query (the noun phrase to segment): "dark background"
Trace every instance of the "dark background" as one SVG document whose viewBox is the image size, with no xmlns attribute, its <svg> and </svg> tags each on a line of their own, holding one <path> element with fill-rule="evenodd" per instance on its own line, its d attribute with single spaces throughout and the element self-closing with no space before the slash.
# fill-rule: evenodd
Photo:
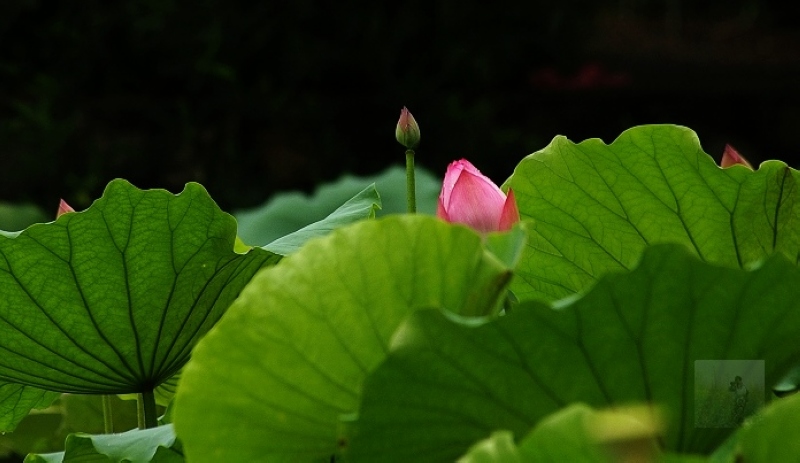
<svg viewBox="0 0 800 463">
<path fill-rule="evenodd" d="M 800 149 L 795 133 L 800 125 L 800 41 L 797 3 L 757 0 L 692 2 L 673 0 L 483 2 L 432 0 L 381 2 L 336 1 L 154 0 L 84 1 L 3 0 L 0 4 L 0 201 L 30 201 L 53 211 L 62 196 L 77 208 L 86 207 L 112 178 L 124 177 L 140 187 L 161 187 L 178 192 L 186 181 L 201 181 L 224 209 L 254 206 L 279 189 L 309 190 L 344 173 L 371 174 L 403 160 L 403 148 L 393 139 L 400 108 L 408 106 L 421 126 L 422 142 L 416 160 L 439 176 L 451 160 L 465 156 L 496 181 L 502 183 L 522 157 L 545 146 L 558 133 L 577 141 L 598 136 L 609 143 L 627 127 L 649 123 L 676 123 L 695 129 L 706 151 L 718 159 L 727 141 L 754 163 L 774 157 L 796 165 Z"/>
</svg>

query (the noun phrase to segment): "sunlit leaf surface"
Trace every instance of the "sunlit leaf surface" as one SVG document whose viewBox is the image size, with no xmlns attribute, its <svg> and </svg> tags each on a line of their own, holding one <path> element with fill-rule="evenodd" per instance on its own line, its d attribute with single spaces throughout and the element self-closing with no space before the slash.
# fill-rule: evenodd
<svg viewBox="0 0 800 463">
<path fill-rule="evenodd" d="M 213 331 L 199 344 L 185 370 L 176 396 L 175 423 L 191 461 L 326 461 L 346 443 L 341 441 L 343 416 L 356 411 L 363 378 L 385 358 L 392 333 L 408 314 L 420 309 L 439 307 L 456 313 L 478 315 L 495 311 L 511 271 L 483 247 L 479 236 L 470 230 L 424 216 L 396 216 L 356 224 L 311 242 L 273 268 L 260 272 Z M 514 232 L 507 239 L 525 238 Z M 512 249 L 516 246 L 496 244 L 503 249 Z"/>
<path fill-rule="evenodd" d="M 67 437 L 65 445 L 65 451 L 51 454 L 31 454 L 25 459 L 25 463 L 54 463 L 105 462 L 150 463 L 180 463 L 184 461 L 182 453 L 179 449 L 175 447 L 176 439 L 172 425 L 166 425 L 143 430 L 134 430 L 116 434 L 92 435 L 81 433 L 72 434 Z"/>
<path fill-rule="evenodd" d="M 765 162 L 755 173 L 742 166 L 722 169 L 703 151 L 694 131 L 671 125 L 638 126 L 626 131 L 608 146 L 596 138 L 575 144 L 562 136 L 556 137 L 546 148 L 529 156 L 520 163 L 506 185 L 514 189 L 522 217 L 533 221 L 529 244 L 511 288 L 520 299 L 554 300 L 584 290 L 605 273 L 633 268 L 646 246 L 661 243 L 680 243 L 706 262 L 742 268 L 776 252 L 781 252 L 794 262 L 800 255 L 800 191 L 797 187 L 798 172 L 777 161 Z"/>
<path fill-rule="evenodd" d="M 665 450 L 709 453 L 729 435 L 733 428 L 698 428 L 700 414 L 720 412 L 729 415 L 733 410 L 734 397 L 724 390 L 728 397 L 721 410 L 709 409 L 707 401 L 694 393 L 696 360 L 763 359 L 765 368 L 760 394 L 766 393 L 763 384 L 774 384 L 800 356 L 800 347 L 795 341 L 800 328 L 800 270 L 781 256 L 775 256 L 754 272 L 715 266 L 698 261 L 679 245 L 663 245 L 647 250 L 640 265 L 631 273 L 606 276 L 581 299 L 563 302 L 556 309 L 533 302 L 521 305 L 508 315 L 477 327 L 448 317 L 435 310 L 416 312 L 399 328 L 387 360 L 367 377 L 349 456 L 355 461 L 442 461 L 456 459 L 472 444 L 499 430 L 508 430 L 522 437 L 545 416 L 578 401 L 596 407 L 632 403 L 654 403 L 663 407 L 666 420 Z M 758 389 L 751 384 L 752 400 L 758 400 Z"/>
</svg>

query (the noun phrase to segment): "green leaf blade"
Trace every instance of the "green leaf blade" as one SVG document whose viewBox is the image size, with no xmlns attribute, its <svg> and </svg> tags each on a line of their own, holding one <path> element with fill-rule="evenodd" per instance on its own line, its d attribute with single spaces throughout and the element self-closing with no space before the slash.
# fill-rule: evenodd
<svg viewBox="0 0 800 463">
<path fill-rule="evenodd" d="M 393 166 L 374 176 L 362 177 L 346 175 L 333 182 L 319 186 L 312 195 L 307 196 L 298 192 L 280 193 L 259 207 L 245 210 L 233 211 L 239 225 L 239 235 L 246 243 L 260 245 L 279 239 L 315 222 L 323 220 L 336 209 L 370 184 L 374 184 L 380 194 L 381 209 L 375 212 L 377 217 L 406 212 L 406 178 L 405 167 Z M 418 213 L 433 215 L 436 210 L 438 198 L 441 187 L 441 180 L 418 166 L 415 173 L 417 206 Z"/>
<path fill-rule="evenodd" d="M 606 273 L 633 268 L 646 246 L 662 243 L 679 243 L 709 263 L 742 268 L 778 251 L 795 260 L 800 250 L 800 240 L 797 235 L 797 172 L 776 161 L 763 164 L 757 173 L 741 168 L 720 169 L 702 149 L 694 131 L 669 124 L 630 128 L 609 145 L 595 138 L 576 144 L 557 136 L 549 146 L 523 160 L 507 183 L 515 192 L 522 217 L 533 220 L 532 237 L 512 289 L 522 299 L 554 300 L 585 290 Z"/>
<path fill-rule="evenodd" d="M 58 398 L 59 394 L 57 393 L 15 383 L 0 382 L 0 433 L 4 433 L 13 431 L 23 418 L 33 409 L 39 409 L 48 407 Z"/>
<path fill-rule="evenodd" d="M 323 236 L 336 228 L 350 224 L 363 219 L 374 218 L 376 212 L 381 206 L 381 201 L 374 184 L 372 184 L 347 201 L 324 219 L 313 223 L 283 237 L 277 239 L 264 246 L 263 248 L 276 254 L 285 256 L 296 251 L 307 241 L 312 238 Z"/>
<path fill-rule="evenodd" d="M 800 461 L 800 424 L 797 419 L 800 413 L 800 395 L 795 394 L 774 402 L 766 408 L 754 419 L 741 429 L 738 436 L 739 444 L 739 458 L 746 462 L 759 463 L 766 463 L 776 461 L 795 462 Z"/>
<path fill-rule="evenodd" d="M 24 461 L 31 463 L 72 462 L 120 462 L 139 463 L 162 462 L 179 462 L 184 461 L 180 452 L 173 448 L 177 445 L 173 427 L 170 424 L 154 428 L 141 430 L 133 430 L 117 434 L 108 434 L 92 435 L 81 433 L 71 434 L 66 438 L 65 451 L 51 454 L 29 454 Z"/>
<path fill-rule="evenodd" d="M 433 311 L 414 312 L 400 329 L 388 359 L 367 377 L 349 456 L 354 461 L 370 461 L 394 449 L 383 461 L 435 461 L 426 457 L 429 448 L 457 448 L 465 439 L 475 443 L 497 430 L 508 430 L 518 437 L 526 434 L 541 418 L 571 403 L 582 402 L 594 407 L 641 402 L 663 406 L 669 423 L 664 441 L 667 450 L 709 452 L 733 431 L 728 428 L 698 428 L 695 420 L 705 404 L 696 402 L 694 383 L 696 360 L 752 359 L 765 361 L 764 384 L 774 384 L 800 357 L 800 348 L 790 346 L 800 328 L 800 314 L 795 309 L 800 296 L 800 269 L 778 255 L 753 272 L 713 266 L 698 261 L 679 245 L 663 245 L 649 249 L 639 266 L 629 274 L 606 276 L 582 298 L 563 302 L 557 309 L 531 302 L 522 304 L 508 315 L 475 328 Z M 462 449 L 442 458 L 455 459 L 467 448 Z"/>
<path fill-rule="evenodd" d="M 394 331 L 410 312 L 430 307 L 442 307 L 455 312 L 475 315 L 493 312 L 510 276 L 510 271 L 482 247 L 480 237 L 469 229 L 422 216 L 398 216 L 352 225 L 309 243 L 279 265 L 258 274 L 216 328 L 198 346 L 184 371 L 176 400 L 175 423 L 192 461 L 307 461 L 326 460 L 343 448 L 341 419 L 356 410 L 363 377 L 384 359 Z"/>
<path fill-rule="evenodd" d="M 187 359 L 193 343 L 215 323 L 251 276 L 261 267 L 277 261 L 280 257 L 259 249 L 243 255 L 232 252 L 237 227 L 232 217 L 220 211 L 200 185 L 190 183 L 182 193 L 175 196 L 163 190 L 139 190 L 123 180 L 111 182 L 102 198 L 84 212 L 66 214 L 55 222 L 34 225 L 14 237 L 0 236 L 0 371 L 0 377 L 54 391 L 92 393 L 127 393 L 150 389 L 176 372 Z"/>
</svg>

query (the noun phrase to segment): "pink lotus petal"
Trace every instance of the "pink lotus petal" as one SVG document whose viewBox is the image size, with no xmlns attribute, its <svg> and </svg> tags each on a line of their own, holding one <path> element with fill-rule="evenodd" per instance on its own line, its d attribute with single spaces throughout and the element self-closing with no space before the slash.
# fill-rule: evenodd
<svg viewBox="0 0 800 463">
<path fill-rule="evenodd" d="M 455 184 L 465 167 L 463 163 L 469 164 L 468 162 L 462 159 L 463 160 L 451 162 L 448 166 L 445 175 L 441 192 L 439 197 L 441 203 L 445 204 L 449 203 L 451 193 Z"/>
<path fill-rule="evenodd" d="M 446 205 L 449 203 L 451 193 L 462 172 L 467 172 L 479 178 L 488 185 L 491 185 L 498 195 L 505 196 L 499 188 L 489 178 L 484 175 L 473 165 L 468 161 L 462 158 L 461 160 L 455 161 L 449 164 L 446 172 L 440 197 Z"/>
<path fill-rule="evenodd" d="M 508 198 L 497 185 L 484 175 L 467 160 L 463 159 L 453 162 L 449 165 L 445 176 L 437 207 L 437 217 L 450 222 L 465 224 L 482 233 L 491 232 L 510 229 L 513 224 L 519 221 L 519 212 L 512 192 Z"/>
<path fill-rule="evenodd" d="M 500 216 L 505 199 L 501 191 L 498 195 L 499 188 L 491 182 L 487 183 L 485 178 L 464 170 L 459 177 L 454 186 L 448 202 L 445 207 L 450 221 L 465 224 L 483 233 L 499 230 Z"/>
</svg>

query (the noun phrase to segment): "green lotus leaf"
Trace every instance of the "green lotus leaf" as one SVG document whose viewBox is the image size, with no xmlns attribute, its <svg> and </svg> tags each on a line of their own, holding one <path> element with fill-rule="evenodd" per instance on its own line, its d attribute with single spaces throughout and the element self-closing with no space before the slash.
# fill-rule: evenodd
<svg viewBox="0 0 800 463">
<path fill-rule="evenodd" d="M 522 439 L 519 445 L 519 451 L 523 462 L 558 461 L 570 461 L 590 463 L 604 463 L 612 461 L 609 449 L 602 448 L 597 436 L 592 435 L 592 425 L 599 426 L 597 412 L 583 404 L 573 404 L 562 409 L 557 412 L 542 419 L 532 431 Z M 620 425 L 610 427 L 608 422 L 603 425 L 602 432 L 628 432 L 628 430 L 619 430 Z M 617 461 L 638 461 L 633 458 L 627 460 L 620 455 Z M 652 441 L 652 436 L 646 435 L 644 438 Z M 649 458 L 640 458 L 639 461 L 649 461 Z"/>
<path fill-rule="evenodd" d="M 59 394 L 29 386 L 14 383 L 0 382 L 0 433 L 13 431 L 17 425 L 32 409 L 39 408 L 45 408 L 49 406 L 58 398 Z"/>
<path fill-rule="evenodd" d="M 516 444 L 512 433 L 508 431 L 496 431 L 487 438 L 477 443 L 470 448 L 467 454 L 457 460 L 457 463 L 523 463 L 523 461 Z"/>
<path fill-rule="evenodd" d="M 522 218 L 533 220 L 531 237 L 511 289 L 521 299 L 554 300 L 585 290 L 606 273 L 633 268 L 646 247 L 658 243 L 680 243 L 706 262 L 742 269 L 777 251 L 794 261 L 800 256 L 800 191 L 797 187 L 798 172 L 779 161 L 765 161 L 755 173 L 742 166 L 721 169 L 702 149 L 695 133 L 686 128 L 672 125 L 654 125 L 630 128 L 609 145 L 596 138 L 575 144 L 559 135 L 545 148 L 525 158 L 505 185 L 514 189 Z"/>
<path fill-rule="evenodd" d="M 367 185 L 374 184 L 380 194 L 381 209 L 375 212 L 378 217 L 406 212 L 406 178 L 405 167 L 394 166 L 374 176 L 362 177 L 346 175 L 334 182 L 319 186 L 311 196 L 298 192 L 279 193 L 257 208 L 233 211 L 239 227 L 239 235 L 246 243 L 262 245 L 281 238 L 316 222 L 323 220 L 344 203 L 361 192 Z M 425 169 L 417 167 L 415 176 L 416 186 L 417 212 L 427 214 L 434 214 L 436 210 L 441 181 Z"/>
<path fill-rule="evenodd" d="M 789 462 L 800 462 L 800 410 L 800 394 L 794 394 L 783 399 L 775 401 L 768 406 L 756 417 L 745 425 L 738 434 L 738 461 L 744 461 L 750 463 Z"/>
<path fill-rule="evenodd" d="M 236 229 L 234 218 L 221 211 L 200 185 L 191 183 L 177 196 L 163 190 L 140 190 L 120 179 L 110 183 L 103 196 L 84 212 L 63 214 L 56 222 L 32 225 L 22 232 L 0 236 L 0 378 L 52 391 L 111 394 L 149 391 L 176 373 L 188 359 L 192 347 L 216 322 L 256 271 L 278 261 L 281 257 L 257 248 L 243 255 L 233 252 Z"/>
<path fill-rule="evenodd" d="M 154 428 L 142 430 L 134 430 L 116 434 L 109 434 L 93 435 L 82 433 L 71 434 L 66 438 L 65 451 L 48 454 L 31 454 L 26 457 L 25 463 L 55 463 L 102 462 L 113 463 L 117 462 L 140 463 L 179 463 L 184 461 L 181 451 L 174 447 L 177 445 L 173 426 L 168 424 Z"/>
<path fill-rule="evenodd" d="M 750 382 L 751 401 L 764 404 L 766 385 L 775 383 L 800 357 L 800 348 L 795 341 L 800 328 L 800 269 L 778 254 L 753 271 L 721 267 L 699 261 L 681 245 L 661 245 L 647 249 L 639 266 L 630 273 L 607 275 L 582 297 L 561 301 L 555 308 L 531 301 L 519 305 L 510 314 L 477 326 L 435 310 L 415 312 L 397 331 L 388 358 L 366 378 L 357 422 L 350 427 L 351 445 L 347 457 L 353 461 L 440 461 L 457 459 L 473 444 L 500 430 L 510 430 L 514 436 L 524 436 L 546 416 L 576 401 L 598 408 L 629 403 L 654 403 L 664 410 L 666 431 L 662 444 L 663 451 L 708 453 L 732 433 L 733 427 L 698 428 L 708 410 L 709 398 L 695 392 L 695 376 L 707 367 L 697 361 L 762 363 L 763 373 L 743 376 Z M 722 412 L 731 415 L 736 398 L 728 392 Z"/>
<path fill-rule="evenodd" d="M 542 419 L 534 429 L 516 443 L 510 431 L 496 431 L 488 438 L 472 446 L 465 456 L 459 458 L 458 463 L 496 463 L 515 462 L 520 463 L 557 462 L 609 463 L 613 461 L 652 461 L 660 455 L 655 446 L 654 432 L 659 428 L 644 424 L 650 420 L 644 409 L 637 409 L 635 413 L 624 410 L 595 411 L 584 404 L 577 403 L 568 406 Z"/>
<path fill-rule="evenodd" d="M 347 201 L 325 218 L 304 227 L 296 231 L 271 242 L 262 248 L 277 254 L 285 256 L 294 252 L 310 239 L 322 236 L 334 229 L 350 224 L 363 219 L 374 218 L 376 212 L 381 206 L 381 201 L 374 184 L 372 184 Z"/>
<path fill-rule="evenodd" d="M 510 269 L 483 247 L 481 237 L 463 226 L 454 226 L 428 216 L 404 215 L 362 222 L 335 231 L 324 238 L 313 240 L 279 264 L 256 275 L 218 325 L 197 347 L 183 374 L 175 401 L 175 424 L 191 461 L 327 461 L 345 446 L 341 419 L 357 409 L 363 378 L 385 358 L 391 336 L 407 315 L 422 308 L 439 307 L 464 315 L 495 314 L 511 275 Z M 509 233 L 508 240 L 525 238 L 517 233 Z M 514 245 L 495 244 L 502 249 L 515 249 Z"/>
</svg>

